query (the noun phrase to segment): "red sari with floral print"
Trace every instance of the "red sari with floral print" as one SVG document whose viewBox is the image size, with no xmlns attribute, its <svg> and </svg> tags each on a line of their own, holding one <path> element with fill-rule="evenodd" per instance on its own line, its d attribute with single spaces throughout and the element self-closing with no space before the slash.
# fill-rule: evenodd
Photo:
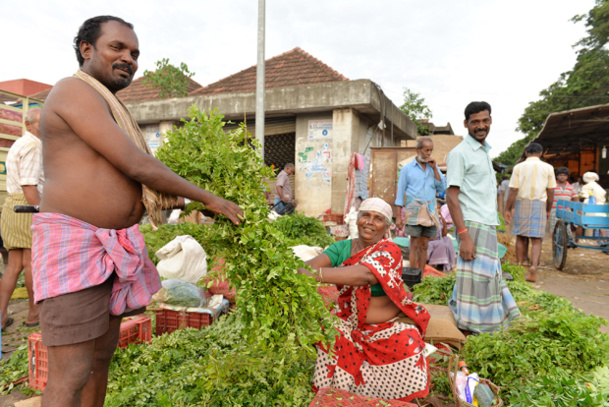
<svg viewBox="0 0 609 407">
<path fill-rule="evenodd" d="M 359 252 L 343 262 L 342 266 L 365 265 L 372 271 L 388 296 L 402 312 L 418 325 L 417 326 L 396 321 L 373 324 L 365 324 L 371 296 L 370 286 L 345 286 L 337 285 L 339 296 L 336 314 L 341 320 L 337 328 L 339 332 L 334 348 L 334 355 L 330 357 L 328 348 L 318 344 L 317 349 L 318 354 L 313 385 L 315 392 L 324 387 L 330 387 L 343 389 L 355 394 L 391 400 L 409 401 L 413 399 L 426 396 L 429 391 L 428 363 L 423 353 L 425 346 L 423 338 L 430 317 L 425 308 L 410 301 L 404 288 L 401 275 L 402 269 L 402 260 L 400 248 L 389 239 L 383 239 L 376 244 Z"/>
</svg>

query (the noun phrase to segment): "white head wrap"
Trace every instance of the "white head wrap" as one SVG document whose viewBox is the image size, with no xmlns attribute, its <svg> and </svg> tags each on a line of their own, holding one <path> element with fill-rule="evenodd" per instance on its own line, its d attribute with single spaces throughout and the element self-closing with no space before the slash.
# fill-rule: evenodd
<svg viewBox="0 0 609 407">
<path fill-rule="evenodd" d="M 374 197 L 376 198 L 370 198 L 363 201 L 360 206 L 359 211 L 375 211 L 380 213 L 385 216 L 389 223 L 392 221 L 393 213 L 391 206 L 382 199 Z"/>
<path fill-rule="evenodd" d="M 583 176 L 582 178 L 585 183 L 587 183 L 600 180 L 599 179 L 599 175 L 594 172 L 586 172 Z"/>
</svg>

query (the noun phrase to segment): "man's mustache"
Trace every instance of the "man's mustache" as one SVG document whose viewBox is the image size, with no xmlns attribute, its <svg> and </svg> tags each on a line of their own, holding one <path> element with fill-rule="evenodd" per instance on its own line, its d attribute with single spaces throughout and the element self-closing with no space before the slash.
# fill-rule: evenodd
<svg viewBox="0 0 609 407">
<path fill-rule="evenodd" d="M 123 64 L 117 63 L 112 65 L 113 69 L 120 69 L 128 71 L 131 75 L 133 74 L 133 70 L 131 66 L 126 64 Z"/>
</svg>

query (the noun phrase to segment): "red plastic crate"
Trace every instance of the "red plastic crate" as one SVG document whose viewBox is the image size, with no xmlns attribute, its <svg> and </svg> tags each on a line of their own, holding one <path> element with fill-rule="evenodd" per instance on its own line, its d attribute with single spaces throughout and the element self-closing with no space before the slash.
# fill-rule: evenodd
<svg viewBox="0 0 609 407">
<path fill-rule="evenodd" d="M 309 406 L 310 407 L 346 407 L 350 406 L 357 407 L 383 407 L 388 406 L 417 407 L 417 404 L 394 400 L 384 400 L 377 398 L 356 395 L 341 389 L 329 388 L 321 388 Z"/>
<path fill-rule="evenodd" d="M 30 335 L 28 343 L 28 365 L 30 387 L 35 390 L 44 391 L 48 378 L 48 356 L 47 347 L 42 344 L 41 332 L 37 332 Z M 151 318 L 146 315 L 139 315 L 126 319 L 121 324 L 118 347 L 124 348 L 133 343 L 148 343 L 151 339 Z"/>
<path fill-rule="evenodd" d="M 40 332 L 30 334 L 28 342 L 28 361 L 29 381 L 31 389 L 43 391 L 45 389 L 48 378 L 48 355 L 47 348 L 42 343 L 42 338 Z"/>
<path fill-rule="evenodd" d="M 177 311 L 163 308 L 156 311 L 156 335 L 159 336 L 165 333 L 170 333 L 178 329 L 190 327 L 198 329 L 213 324 L 213 316 L 207 313 L 189 312 L 185 310 Z"/>
<path fill-rule="evenodd" d="M 138 315 L 124 320 L 121 324 L 118 347 L 125 348 L 132 343 L 149 343 L 151 340 L 151 330 L 152 326 L 150 317 L 146 315 Z"/>
</svg>

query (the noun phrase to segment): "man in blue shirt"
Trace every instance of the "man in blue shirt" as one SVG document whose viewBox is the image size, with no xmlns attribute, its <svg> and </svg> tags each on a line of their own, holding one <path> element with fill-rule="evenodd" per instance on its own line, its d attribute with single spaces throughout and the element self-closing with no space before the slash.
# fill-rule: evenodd
<svg viewBox="0 0 609 407">
<path fill-rule="evenodd" d="M 436 193 L 440 193 L 446 191 L 446 180 L 439 170 L 436 161 L 431 156 L 433 149 L 433 140 L 428 137 L 418 137 L 416 147 L 416 156 L 414 160 L 402 167 L 399 177 L 397 195 L 395 204 L 398 208 L 398 214 L 396 218 L 396 225 L 398 229 L 402 229 L 405 220 L 402 216 L 402 207 L 406 206 L 406 212 L 415 216 L 407 216 L 404 232 L 410 236 L 410 252 L 409 256 L 410 266 L 423 270 L 427 262 L 427 253 L 429 238 L 437 235 L 437 216 L 435 212 Z M 427 208 L 427 212 L 432 217 L 424 215 L 420 210 L 423 205 Z"/>
</svg>

